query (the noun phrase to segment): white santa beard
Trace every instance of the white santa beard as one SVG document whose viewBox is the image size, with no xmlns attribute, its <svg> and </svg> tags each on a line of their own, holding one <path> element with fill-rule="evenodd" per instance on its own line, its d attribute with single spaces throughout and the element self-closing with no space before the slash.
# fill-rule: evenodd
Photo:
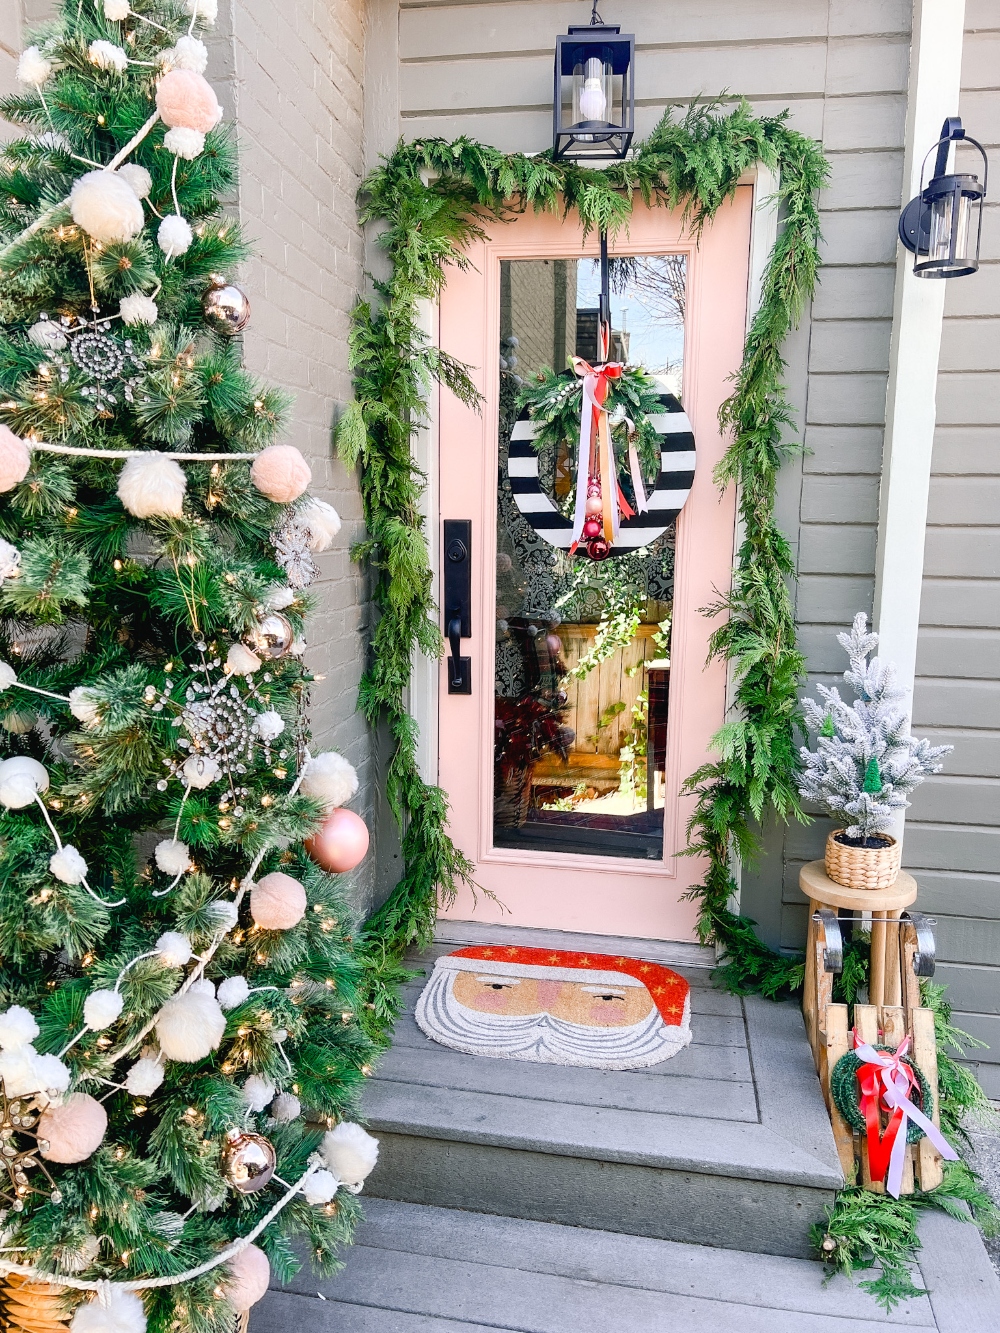
<svg viewBox="0 0 1000 1333">
<path fill-rule="evenodd" d="M 544 1012 L 525 1016 L 500 1015 L 472 1009 L 454 998 L 455 971 L 437 967 L 416 1003 L 415 1018 L 418 1025 L 430 1038 L 453 1049 L 484 1056 L 615 1070 L 624 1070 L 649 1067 L 670 1057 L 692 1041 L 689 1026 L 689 998 L 686 998 L 681 1023 L 677 1026 L 668 1026 L 655 1006 L 641 1022 L 624 1027 L 599 1027 L 575 1023 Z"/>
</svg>

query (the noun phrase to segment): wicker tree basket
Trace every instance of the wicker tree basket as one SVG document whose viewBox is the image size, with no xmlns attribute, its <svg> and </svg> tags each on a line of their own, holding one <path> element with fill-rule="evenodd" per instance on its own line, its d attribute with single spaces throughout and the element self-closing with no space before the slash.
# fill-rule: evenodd
<svg viewBox="0 0 1000 1333">
<path fill-rule="evenodd" d="M 842 828 L 828 834 L 825 851 L 825 868 L 827 876 L 834 882 L 844 887 L 861 890 L 877 890 L 887 888 L 894 884 L 899 874 L 901 861 L 901 844 L 887 834 L 885 844 L 877 848 L 856 847 L 838 841 L 837 834 L 844 833 Z"/>
<path fill-rule="evenodd" d="M 4 1275 L 0 1289 L 1 1320 L 3 1328 L 21 1333 L 58 1333 L 68 1327 L 72 1317 L 74 1303 L 64 1287 L 35 1281 L 17 1274 Z"/>
</svg>

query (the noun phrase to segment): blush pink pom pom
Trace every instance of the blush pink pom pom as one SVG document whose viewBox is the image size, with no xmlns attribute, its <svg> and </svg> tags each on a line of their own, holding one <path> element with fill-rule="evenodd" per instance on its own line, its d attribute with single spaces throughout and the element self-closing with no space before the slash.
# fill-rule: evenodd
<svg viewBox="0 0 1000 1333">
<path fill-rule="evenodd" d="M 226 1298 L 238 1313 L 246 1312 L 265 1295 L 269 1286 L 270 1266 L 266 1254 L 257 1246 L 250 1244 L 231 1259 L 228 1264 L 230 1279 L 225 1285 Z"/>
<path fill-rule="evenodd" d="M 223 113 L 212 87 L 202 75 L 192 70 L 174 69 L 164 75 L 157 86 L 156 95 L 156 106 L 162 121 L 170 128 L 181 127 L 206 133 L 215 127 Z"/>
<path fill-rule="evenodd" d="M 27 445 L 5 425 L 0 424 L 0 492 L 5 492 L 10 490 L 24 479 L 30 467 L 30 452 Z"/>
<path fill-rule="evenodd" d="M 251 471 L 252 481 L 260 492 L 276 503 L 287 504 L 298 498 L 307 488 L 311 480 L 311 471 L 306 461 L 298 449 L 290 445 L 274 445 L 265 449 L 254 462 Z"/>
<path fill-rule="evenodd" d="M 40 1151 L 45 1160 L 66 1164 L 77 1163 L 86 1159 L 101 1145 L 107 1129 L 108 1117 L 104 1108 L 94 1097 L 81 1093 L 71 1093 L 61 1105 L 50 1106 L 42 1113 L 37 1126 L 37 1136 L 40 1141 L 47 1141 L 48 1147 Z"/>
<path fill-rule="evenodd" d="M 283 872 L 272 872 L 253 886 L 250 897 L 250 911 L 256 925 L 265 930 L 283 930 L 292 928 L 300 921 L 305 913 L 307 904 L 306 892 L 301 883 Z"/>
</svg>

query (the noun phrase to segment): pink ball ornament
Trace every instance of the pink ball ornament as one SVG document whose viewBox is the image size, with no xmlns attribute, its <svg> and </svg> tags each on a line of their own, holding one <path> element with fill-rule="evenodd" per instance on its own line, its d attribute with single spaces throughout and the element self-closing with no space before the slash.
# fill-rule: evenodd
<svg viewBox="0 0 1000 1333">
<path fill-rule="evenodd" d="M 228 1261 L 229 1279 L 224 1286 L 226 1299 L 238 1313 L 245 1313 L 267 1293 L 271 1269 L 266 1254 L 256 1245 L 250 1244 Z"/>
<path fill-rule="evenodd" d="M 224 114 L 213 89 L 202 75 L 192 70 L 182 69 L 172 69 L 160 80 L 156 90 L 156 106 L 162 121 L 170 128 L 181 127 L 195 130 L 204 134 L 214 128 Z"/>
<path fill-rule="evenodd" d="M 600 515 L 603 507 L 603 502 L 600 495 L 589 495 L 586 501 L 586 513 L 593 516 Z"/>
<path fill-rule="evenodd" d="M 327 871 L 340 873 L 352 870 L 364 859 L 369 847 L 369 831 L 363 819 L 349 809 L 339 808 L 333 810 L 315 835 L 305 843 L 307 852 L 317 864 Z"/>
<path fill-rule="evenodd" d="M 253 886 L 250 896 L 250 911 L 256 925 L 265 930 L 285 930 L 294 927 L 304 916 L 307 905 L 306 891 L 301 883 L 283 872 L 274 872 L 265 876 Z"/>
<path fill-rule="evenodd" d="M 588 539 L 600 536 L 602 531 L 602 525 L 599 519 L 595 518 L 590 518 L 584 524 L 582 531 L 584 538 Z"/>
<path fill-rule="evenodd" d="M 312 478 L 309 466 L 299 450 L 292 445 L 273 445 L 263 450 L 251 467 L 251 478 L 257 489 L 269 499 L 277 503 L 289 504 L 305 492 Z"/>
<path fill-rule="evenodd" d="M 0 492 L 9 491 L 23 480 L 30 467 L 30 451 L 25 442 L 13 433 L 6 425 L 0 424 Z"/>
<path fill-rule="evenodd" d="M 47 1142 L 48 1147 L 40 1148 L 41 1156 L 49 1161 L 64 1164 L 78 1163 L 90 1157 L 103 1141 L 108 1125 L 107 1113 L 101 1103 L 85 1093 L 70 1093 L 60 1105 L 51 1105 L 42 1113 L 37 1126 L 37 1136 L 40 1142 Z"/>
</svg>

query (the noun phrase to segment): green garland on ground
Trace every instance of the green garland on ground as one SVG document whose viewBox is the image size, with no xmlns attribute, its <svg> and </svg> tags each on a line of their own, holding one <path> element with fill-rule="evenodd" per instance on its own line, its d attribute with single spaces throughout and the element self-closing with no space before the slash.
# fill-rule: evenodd
<svg viewBox="0 0 1000 1333">
<path fill-rule="evenodd" d="M 423 481 L 411 455 L 411 437 L 424 418 L 426 391 L 435 377 L 469 403 L 478 397 L 463 367 L 429 345 L 418 324 L 418 302 L 440 294 L 448 265 L 462 266 L 465 248 L 489 223 L 527 210 L 576 212 L 586 232 L 605 228 L 611 237 L 626 227 L 636 193 L 648 204 L 681 209 L 695 234 L 734 193 L 742 173 L 760 163 L 778 172 L 783 224 L 764 276 L 761 305 L 752 323 L 733 393 L 720 414 L 732 440 L 717 473 L 719 485 L 737 484 L 743 537 L 730 594 L 709 612 L 728 616 L 712 638 L 712 653 L 733 665 L 738 717 L 715 738 L 720 757 L 688 779 L 698 801 L 689 828 L 691 852 L 708 858 L 707 878 L 690 895 L 699 901 L 699 937 L 725 949 L 729 985 L 776 995 L 797 985 L 802 966 L 763 945 L 749 920 L 732 912 L 732 856 L 747 860 L 758 850 L 757 826 L 764 815 L 802 817 L 796 787 L 796 687 L 803 669 L 786 582 L 794 573 L 793 552 L 773 520 L 776 475 L 796 446 L 781 439 L 792 418 L 783 385 L 782 345 L 812 293 L 819 263 L 817 194 L 829 171 L 820 145 L 788 127 L 785 116 L 756 117 L 743 101 L 726 113 L 713 106 L 693 106 L 679 122 L 667 115 L 629 160 L 599 171 L 542 155 L 509 154 L 468 140 L 424 139 L 398 146 L 362 185 L 362 221 L 383 226 L 379 239 L 392 261 L 391 277 L 376 284 L 377 303 L 362 301 L 354 311 L 351 344 L 355 399 L 339 425 L 338 446 L 346 467 L 358 467 L 368 536 L 355 553 L 369 562 L 379 615 L 359 703 L 370 725 L 386 724 L 394 747 L 387 778 L 387 798 L 403 831 L 404 877 L 367 926 L 371 1026 L 379 1028 L 394 1014 L 392 987 L 405 946 L 431 939 L 439 895 L 447 902 L 473 867 L 446 835 L 446 795 L 420 778 L 416 761 L 416 728 L 404 700 L 415 648 L 432 655 L 440 651 L 425 534 L 419 507 Z"/>
</svg>

